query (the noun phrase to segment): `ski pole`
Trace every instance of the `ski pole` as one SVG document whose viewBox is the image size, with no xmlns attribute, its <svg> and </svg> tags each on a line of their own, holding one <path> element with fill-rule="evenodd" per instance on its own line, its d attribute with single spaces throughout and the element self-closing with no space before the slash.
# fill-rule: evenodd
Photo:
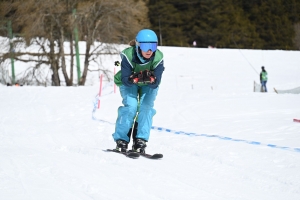
<svg viewBox="0 0 300 200">
<path fill-rule="evenodd" d="M 116 93 L 116 84 L 114 82 L 114 93 Z M 114 76 L 116 73 L 116 66 L 114 69 Z"/>
<path fill-rule="evenodd" d="M 116 73 L 116 67 L 117 67 L 121 65 L 119 61 L 115 61 L 114 66 L 115 64 L 114 72 L 114 76 Z M 116 93 L 116 85 L 114 82 L 114 93 Z"/>
</svg>

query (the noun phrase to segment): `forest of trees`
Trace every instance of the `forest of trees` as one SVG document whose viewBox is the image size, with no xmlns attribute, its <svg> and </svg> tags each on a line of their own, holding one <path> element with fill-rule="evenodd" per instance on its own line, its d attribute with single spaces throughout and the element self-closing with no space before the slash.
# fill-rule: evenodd
<svg viewBox="0 0 300 200">
<path fill-rule="evenodd" d="M 100 15 L 102 15 L 101 24 L 98 24 L 100 30 L 106 30 L 101 33 L 102 41 L 125 43 L 132 38 L 138 29 L 145 27 L 149 27 L 155 30 L 162 40 L 160 43 L 167 46 L 191 46 L 193 41 L 197 41 L 198 47 L 203 47 L 212 46 L 222 48 L 274 49 L 296 50 L 300 50 L 300 0 L 189 0 L 130 0 L 124 1 L 110 0 L 14 0 L 2 0 L 0 3 L 0 35 L 7 36 L 7 31 L 4 30 L 5 24 L 8 20 L 12 20 L 13 32 L 25 35 L 30 37 L 35 35 L 31 33 L 34 26 L 34 32 L 37 32 L 36 23 L 44 23 L 44 27 L 50 24 L 49 19 L 55 15 L 56 19 L 61 18 L 71 18 L 73 9 L 78 9 L 82 24 L 79 23 L 81 39 L 86 35 L 85 31 L 87 30 L 83 21 L 82 12 L 86 13 L 91 12 L 92 8 L 88 8 L 96 3 L 101 5 L 96 12 Z M 38 28 L 39 32 L 34 34 L 42 36 L 41 29 Z"/>
<path fill-rule="evenodd" d="M 220 48 L 236 48 L 259 49 L 273 49 L 296 50 L 300 50 L 300 0 L 204 0 L 188 0 L 184 1 L 178 0 L 150 0 L 148 5 L 149 11 L 148 15 L 153 29 L 161 35 L 163 45 L 170 46 L 191 46 L 193 41 L 197 41 L 198 47 L 205 47 L 212 46 Z"/>
<path fill-rule="evenodd" d="M 0 0 L 0 36 L 9 38 L 9 42 L 1 44 L 2 50 L 0 56 L 0 71 L 9 58 L 25 62 L 33 62 L 37 63 L 24 76 L 34 78 L 36 82 L 45 82 L 36 76 L 41 65 L 48 65 L 52 72 L 51 85 L 59 86 L 64 78 L 65 85 L 70 86 L 74 84 L 73 69 L 76 65 L 76 41 L 81 40 L 86 41 L 84 64 L 80 70 L 77 85 L 84 85 L 89 68 L 89 63 L 96 60 L 99 54 L 113 54 L 118 53 L 113 44 L 128 43 L 141 28 L 151 28 L 157 33 L 160 45 L 187 47 L 192 46 L 193 41 L 197 41 L 197 47 L 206 47 L 211 46 L 221 48 L 264 49 L 300 50 L 300 0 L 176 0 L 126 0 L 122 1 L 116 0 Z M 25 52 L 17 52 L 19 44 L 29 46 L 34 44 L 40 46 L 39 53 Z M 65 42 L 69 42 L 69 53 L 66 54 Z M 0 72 L 0 81 L 8 78 L 3 78 Z M 26 60 L 23 55 L 27 55 Z"/>
</svg>

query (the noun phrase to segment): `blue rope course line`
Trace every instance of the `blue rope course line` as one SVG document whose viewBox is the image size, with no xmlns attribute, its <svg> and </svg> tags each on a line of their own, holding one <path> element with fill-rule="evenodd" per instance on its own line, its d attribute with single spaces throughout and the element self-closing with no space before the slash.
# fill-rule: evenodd
<svg viewBox="0 0 300 200">
<path fill-rule="evenodd" d="M 242 139 L 236 139 L 229 137 L 222 136 L 216 135 L 203 134 L 189 133 L 182 131 L 177 131 L 161 127 L 152 126 L 151 129 L 165 132 L 172 133 L 180 135 L 195 136 L 205 137 L 216 138 L 223 140 L 230 141 L 247 143 L 248 144 L 265 146 L 277 149 L 287 150 L 300 153 L 300 148 L 296 148 L 281 146 L 276 145 L 272 144 L 265 144 L 260 142 L 244 140 Z M 98 119 L 94 116 L 95 113 L 97 109 L 98 101 L 100 97 L 97 95 L 93 104 L 94 104 L 94 107 L 92 113 L 92 119 L 96 121 L 99 121 L 103 123 L 107 123 L 111 125 L 115 125 L 115 123 L 112 123 L 104 120 Z"/>
<path fill-rule="evenodd" d="M 93 103 L 94 107 L 93 108 L 92 115 L 92 119 L 96 121 L 99 121 L 103 123 L 107 123 L 111 125 L 115 125 L 115 123 L 111 123 L 111 122 L 99 119 L 96 118 L 95 115 L 98 105 L 98 102 L 100 99 L 99 95 L 96 95 L 95 99 Z"/>
<path fill-rule="evenodd" d="M 162 131 L 176 134 L 180 134 L 184 135 L 193 136 L 207 137 L 216 138 L 223 140 L 238 142 L 243 142 L 248 144 L 265 146 L 278 149 L 287 150 L 300 153 L 300 148 L 294 148 L 282 146 L 280 146 L 272 144 L 265 144 L 260 142 L 254 141 L 245 140 L 241 139 L 236 139 L 229 137 L 227 137 L 216 135 L 203 134 L 189 133 L 181 131 L 177 131 L 160 127 L 151 126 L 153 127 L 150 127 L 154 130 Z"/>
</svg>

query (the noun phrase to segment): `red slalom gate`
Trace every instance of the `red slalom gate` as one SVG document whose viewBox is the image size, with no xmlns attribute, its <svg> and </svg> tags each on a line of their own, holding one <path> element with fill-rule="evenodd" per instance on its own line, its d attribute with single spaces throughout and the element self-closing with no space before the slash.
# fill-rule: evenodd
<svg viewBox="0 0 300 200">
<path fill-rule="evenodd" d="M 294 122 L 296 122 L 300 123 L 300 119 L 293 119 Z"/>
<path fill-rule="evenodd" d="M 98 97 L 99 98 L 98 101 L 98 109 L 100 109 L 100 99 L 102 91 L 102 84 L 103 76 L 101 73 L 100 78 L 100 87 Z"/>
</svg>

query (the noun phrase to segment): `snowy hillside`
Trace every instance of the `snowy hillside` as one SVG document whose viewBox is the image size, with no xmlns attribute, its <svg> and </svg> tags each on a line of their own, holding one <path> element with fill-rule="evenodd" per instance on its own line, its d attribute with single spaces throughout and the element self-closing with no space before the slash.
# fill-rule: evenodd
<svg viewBox="0 0 300 200">
<path fill-rule="evenodd" d="M 0 86 L 0 200 L 112 200 L 119 199 L 180 200 L 184 199 L 231 200 L 300 200 L 300 124 L 292 121 L 300 118 L 300 94 L 276 94 L 272 89 L 290 89 L 300 86 L 300 51 L 280 51 L 209 49 L 166 47 L 160 47 L 165 56 L 165 70 L 155 106 L 157 113 L 154 119 L 153 127 L 147 149 L 148 153 L 164 153 L 164 158 L 160 160 L 151 160 L 144 158 L 132 159 L 113 153 L 104 152 L 103 149 L 113 148 L 115 144 L 111 135 L 114 131 L 114 125 L 117 115 L 117 109 L 121 104 L 120 94 L 114 92 L 113 83 L 104 82 L 100 107 L 93 113 L 94 105 L 99 89 L 98 74 L 89 74 L 89 87 L 12 87 Z M 263 64 L 269 74 L 268 93 L 253 93 L 253 81 L 259 82 L 259 71 Z M 113 62 L 120 57 L 114 56 L 103 59 L 103 65 L 114 72 Z"/>
</svg>

